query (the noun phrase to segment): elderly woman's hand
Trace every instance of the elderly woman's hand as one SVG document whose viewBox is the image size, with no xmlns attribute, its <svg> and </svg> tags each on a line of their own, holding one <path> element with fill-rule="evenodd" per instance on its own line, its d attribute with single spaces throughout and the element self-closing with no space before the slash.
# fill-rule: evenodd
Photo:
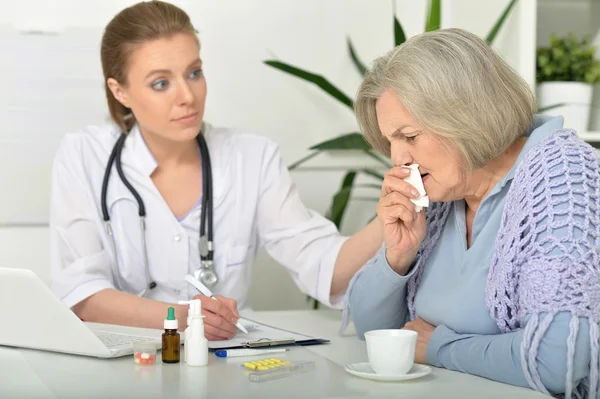
<svg viewBox="0 0 600 399">
<path fill-rule="evenodd" d="M 419 317 L 413 321 L 406 323 L 402 329 L 407 330 L 411 330 L 417 332 L 418 334 L 415 352 L 415 363 L 426 364 L 426 351 L 430 338 L 436 328 Z"/>
<path fill-rule="evenodd" d="M 413 261 L 426 232 L 425 211 L 416 212 L 415 206 L 409 199 L 418 198 L 419 194 L 413 186 L 403 180 L 409 175 L 409 169 L 401 167 L 394 167 L 387 172 L 383 182 L 381 195 L 377 209 L 378 216 L 384 226 L 384 238 L 386 245 L 386 257 L 389 264 L 398 274 L 405 275 Z"/>
</svg>

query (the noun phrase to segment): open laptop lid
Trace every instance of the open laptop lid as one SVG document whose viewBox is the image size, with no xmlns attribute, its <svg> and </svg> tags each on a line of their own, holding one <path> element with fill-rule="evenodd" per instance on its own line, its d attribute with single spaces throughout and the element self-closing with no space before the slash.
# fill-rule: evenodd
<svg viewBox="0 0 600 399">
<path fill-rule="evenodd" d="M 58 298 L 36 274 L 29 270 L 8 268 L 0 268 L 0 317 L 4 327 L 0 329 L 0 345 L 46 350 L 67 353 L 101 357 L 111 357 L 111 352 L 77 316 Z"/>
</svg>

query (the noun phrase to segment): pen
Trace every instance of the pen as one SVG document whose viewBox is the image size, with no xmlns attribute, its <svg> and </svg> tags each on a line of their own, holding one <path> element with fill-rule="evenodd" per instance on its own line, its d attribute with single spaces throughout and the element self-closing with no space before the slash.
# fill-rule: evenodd
<svg viewBox="0 0 600 399">
<path fill-rule="evenodd" d="M 267 354 L 274 353 L 282 353 L 288 351 L 288 349 L 285 348 L 281 349 L 267 349 L 263 350 L 257 349 L 240 349 L 218 350 L 215 352 L 216 356 L 221 357 L 235 357 L 250 356 Z"/>
<path fill-rule="evenodd" d="M 217 299 L 207 287 L 202 284 L 199 280 L 188 274 L 185 278 L 186 281 L 192 285 L 202 294 L 215 300 L 217 300 Z M 248 332 L 245 327 L 241 324 L 239 320 L 236 324 L 236 327 L 243 332 L 247 334 L 248 334 Z"/>
</svg>

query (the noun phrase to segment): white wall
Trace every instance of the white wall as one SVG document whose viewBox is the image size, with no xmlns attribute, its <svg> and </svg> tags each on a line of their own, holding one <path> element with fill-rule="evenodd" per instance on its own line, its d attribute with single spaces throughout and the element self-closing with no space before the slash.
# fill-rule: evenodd
<svg viewBox="0 0 600 399">
<path fill-rule="evenodd" d="M 315 143 L 357 129 L 352 112 L 327 97 L 316 88 L 264 65 L 262 60 L 276 58 L 324 75 L 349 95 L 353 97 L 360 80 L 346 53 L 346 35 L 351 37 L 361 58 L 367 63 L 392 47 L 392 2 L 367 0 L 218 0 L 173 1 L 188 11 L 200 34 L 209 90 L 206 117 L 212 123 L 247 128 L 268 136 L 280 143 L 283 156 L 288 164 L 307 154 L 306 148 Z M 102 28 L 114 13 L 133 1 L 101 0 L 21 1 L 0 0 L 0 76 L 4 77 L 4 94 L 0 98 L 0 184 L 2 195 L 0 202 L 0 261 L 2 265 L 34 268 L 47 279 L 47 240 L 44 225 L 47 221 L 50 164 L 58 141 L 64 133 L 90 123 L 101 123 L 106 117 L 98 50 Z M 361 156 L 351 157 L 320 156 L 310 163 L 310 167 L 339 166 L 338 170 L 325 172 L 308 169 L 292 172 L 302 196 L 309 207 L 324 213 L 347 165 L 373 164 Z M 257 260 L 254 286 L 251 295 L 255 307 L 265 309 L 304 307 L 306 303 L 285 272 L 262 253 Z M 496 44 L 510 62 L 531 82 L 531 56 L 527 50 L 534 25 L 527 0 L 521 2 Z M 443 26 L 463 27 L 485 36 L 508 1 L 444 0 Z M 423 30 L 426 1 L 398 0 L 397 14 L 409 37 Z M 374 203 L 352 203 L 343 232 L 350 233 L 363 226 L 374 213 Z M 53 34 L 41 34 L 36 30 L 46 30 Z"/>
<path fill-rule="evenodd" d="M 554 33 L 560 36 L 565 35 L 572 31 L 578 35 L 583 35 L 587 34 L 594 35 L 597 31 L 600 24 L 600 16 L 597 12 L 600 4 L 597 0 L 538 0 L 538 12 L 537 41 L 539 45 L 548 45 L 549 36 Z"/>
</svg>

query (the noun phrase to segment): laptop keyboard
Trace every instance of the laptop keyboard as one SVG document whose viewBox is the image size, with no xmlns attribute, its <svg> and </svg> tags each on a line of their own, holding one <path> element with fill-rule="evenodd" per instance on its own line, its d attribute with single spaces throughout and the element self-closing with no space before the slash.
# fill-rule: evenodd
<svg viewBox="0 0 600 399">
<path fill-rule="evenodd" d="M 137 342 L 151 341 L 152 339 L 148 337 L 132 336 L 118 333 L 114 333 L 101 331 L 93 331 L 96 336 L 109 348 L 136 343 Z"/>
</svg>

